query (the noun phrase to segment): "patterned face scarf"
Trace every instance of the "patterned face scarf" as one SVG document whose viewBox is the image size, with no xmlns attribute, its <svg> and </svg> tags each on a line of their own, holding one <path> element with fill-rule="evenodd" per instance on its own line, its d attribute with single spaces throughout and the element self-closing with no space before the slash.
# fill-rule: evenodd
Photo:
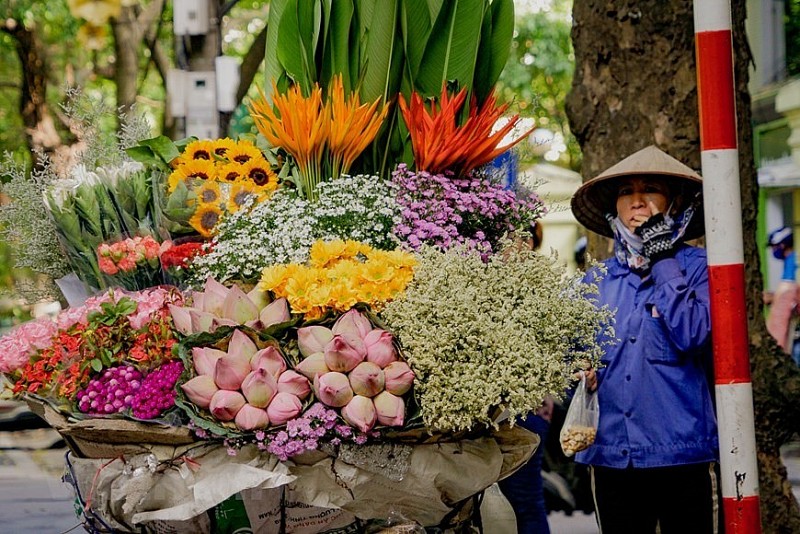
<svg viewBox="0 0 800 534">
<path fill-rule="evenodd" d="M 617 215 L 605 214 L 607 219 L 614 234 L 614 253 L 619 262 L 623 265 L 627 265 L 631 270 L 646 271 L 650 269 L 650 260 L 642 254 L 643 245 L 641 238 L 626 227 Z M 673 246 L 682 239 L 699 203 L 699 193 L 692 201 L 685 210 L 673 218 L 669 214 L 672 208 L 672 203 L 664 215 L 665 222 L 671 226 L 672 230 L 671 242 Z"/>
</svg>

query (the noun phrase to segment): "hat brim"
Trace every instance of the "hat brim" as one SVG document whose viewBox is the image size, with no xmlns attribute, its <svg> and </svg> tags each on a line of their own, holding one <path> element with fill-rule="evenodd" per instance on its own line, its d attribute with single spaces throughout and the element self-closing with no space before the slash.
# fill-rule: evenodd
<svg viewBox="0 0 800 534">
<path fill-rule="evenodd" d="M 571 199 L 571 209 L 576 219 L 586 228 L 605 237 L 613 238 L 614 234 L 606 217 L 606 213 L 616 213 L 616 203 L 619 178 L 634 176 L 648 176 L 666 178 L 672 186 L 679 182 L 682 192 L 681 196 L 687 200 L 692 198 L 698 193 L 702 193 L 702 183 L 700 179 L 682 174 L 662 172 L 625 172 L 617 174 L 602 175 L 586 182 L 580 186 Z M 704 235 L 704 215 L 701 203 L 695 212 L 684 236 L 684 240 L 690 240 L 698 238 Z M 680 210 L 686 206 L 679 206 Z"/>
</svg>

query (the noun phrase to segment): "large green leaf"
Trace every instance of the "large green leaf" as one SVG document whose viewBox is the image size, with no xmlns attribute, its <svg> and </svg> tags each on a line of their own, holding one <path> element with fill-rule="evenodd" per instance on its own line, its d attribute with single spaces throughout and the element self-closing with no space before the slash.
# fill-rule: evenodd
<svg viewBox="0 0 800 534">
<path fill-rule="evenodd" d="M 278 58 L 290 78 L 300 86 L 304 94 L 309 95 L 313 84 L 317 81 L 314 43 L 317 41 L 321 16 L 317 17 L 315 13 L 321 10 L 318 0 L 288 0 L 285 11 L 279 22 Z"/>
<path fill-rule="evenodd" d="M 369 25 L 365 52 L 366 62 L 366 70 L 363 82 L 360 89 L 362 100 L 369 102 L 381 97 L 384 103 L 392 98 L 399 88 L 401 63 L 403 55 L 402 44 L 398 38 L 399 0 L 383 0 L 380 4 L 381 8 L 374 11 L 372 21 Z"/>
<path fill-rule="evenodd" d="M 491 62 L 487 78 L 485 82 L 493 86 L 499 78 L 507 62 L 513 37 L 515 21 L 514 8 L 513 0 L 494 0 L 491 5 L 492 29 L 491 37 L 488 41 L 490 49 L 489 54 Z"/>
<path fill-rule="evenodd" d="M 353 90 L 353 85 L 350 70 L 350 35 L 354 12 L 353 0 L 334 0 L 331 5 L 328 17 L 328 30 L 325 42 L 323 69 L 323 79 L 328 80 L 335 74 L 341 74 L 344 88 L 346 95 Z"/>
<path fill-rule="evenodd" d="M 432 27 L 432 20 L 429 9 L 429 0 L 402 0 L 401 23 L 404 47 L 406 58 L 406 69 L 408 78 L 413 86 L 413 81 L 419 68 Z"/>
<path fill-rule="evenodd" d="M 417 89 L 427 96 L 440 95 L 443 83 L 449 81 L 457 81 L 459 87 L 471 87 L 474 76 L 486 0 L 445 0 L 435 22 L 423 55 L 415 82 Z"/>
<path fill-rule="evenodd" d="M 265 93 L 267 98 L 271 100 L 272 90 L 272 81 L 277 82 L 282 79 L 285 79 L 285 70 L 278 58 L 278 46 L 280 31 L 279 32 L 280 21 L 290 0 L 271 0 L 269 4 L 268 24 L 266 40 L 265 59 Z"/>
</svg>

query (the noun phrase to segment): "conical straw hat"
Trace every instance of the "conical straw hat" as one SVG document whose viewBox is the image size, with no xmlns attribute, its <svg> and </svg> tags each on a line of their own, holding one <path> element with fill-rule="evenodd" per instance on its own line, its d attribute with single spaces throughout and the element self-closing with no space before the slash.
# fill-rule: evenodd
<svg viewBox="0 0 800 534">
<path fill-rule="evenodd" d="M 697 192 L 702 192 L 702 178 L 690 168 L 656 147 L 651 145 L 629 156 L 597 176 L 585 182 L 574 194 L 571 201 L 571 209 L 577 220 L 588 229 L 601 235 L 613 238 L 613 233 L 606 217 L 607 213 L 616 214 L 617 184 L 618 178 L 628 176 L 658 176 L 670 180 L 671 186 L 678 185 L 672 191 L 679 192 L 684 202 L 693 198 Z M 685 235 L 687 241 L 704 235 L 704 226 L 702 205 L 695 212 Z M 684 205 L 677 208 L 683 209 Z"/>
</svg>

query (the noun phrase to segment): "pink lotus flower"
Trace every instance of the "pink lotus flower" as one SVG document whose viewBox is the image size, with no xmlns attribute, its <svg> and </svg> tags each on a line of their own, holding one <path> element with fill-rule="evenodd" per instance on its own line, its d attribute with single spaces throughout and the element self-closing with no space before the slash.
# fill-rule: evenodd
<svg viewBox="0 0 800 534">
<path fill-rule="evenodd" d="M 288 303 L 285 298 L 281 298 L 274 301 L 262 309 L 259 315 L 259 319 L 261 323 L 262 328 L 266 328 L 272 325 L 282 323 L 290 320 L 291 318 L 288 307 Z"/>
<path fill-rule="evenodd" d="M 383 369 L 385 377 L 385 390 L 395 395 L 401 396 L 407 392 L 411 387 L 415 377 L 414 373 L 405 362 L 398 361 L 389 364 L 386 368 Z"/>
<path fill-rule="evenodd" d="M 242 430 L 249 431 L 268 427 L 270 423 L 267 411 L 262 408 L 256 407 L 250 404 L 244 404 L 235 417 L 234 421 L 237 427 Z"/>
<path fill-rule="evenodd" d="M 245 397 L 250 404 L 258 408 L 266 408 L 275 395 L 278 391 L 278 384 L 275 378 L 269 372 L 264 369 L 258 369 L 249 373 L 244 379 L 241 384 L 242 391 Z"/>
<path fill-rule="evenodd" d="M 302 400 L 306 398 L 311 393 L 311 385 L 308 378 L 292 370 L 287 370 L 278 376 L 278 391 L 292 393 Z"/>
<path fill-rule="evenodd" d="M 241 408 L 247 403 L 243 395 L 237 391 L 230 391 L 221 389 L 212 396 L 209 406 L 211 412 L 219 421 L 232 421 Z"/>
<path fill-rule="evenodd" d="M 367 318 L 354 308 L 348 311 L 337 319 L 332 329 L 333 334 L 343 335 L 349 339 L 356 337 L 363 340 L 372 329 L 372 326 Z"/>
<path fill-rule="evenodd" d="M 204 289 L 201 296 L 196 296 L 194 300 L 194 307 L 204 311 L 215 316 L 223 316 L 223 311 L 225 299 L 228 293 L 228 288 L 209 276 L 204 285 Z"/>
<path fill-rule="evenodd" d="M 281 425 L 294 418 L 302 411 L 302 403 L 298 397 L 288 392 L 279 392 L 273 399 L 267 408 L 269 419 L 272 425 L 277 426 Z"/>
<path fill-rule="evenodd" d="M 300 328 L 297 332 L 299 349 L 302 355 L 306 357 L 318 352 L 324 352 L 325 348 L 332 338 L 333 334 L 331 330 L 325 327 L 316 325 Z"/>
<path fill-rule="evenodd" d="M 240 330 L 236 329 L 232 335 L 227 350 L 228 354 L 233 354 L 245 358 L 249 361 L 257 351 L 257 347 L 250 337 Z"/>
<path fill-rule="evenodd" d="M 377 364 L 366 361 L 357 365 L 348 375 L 349 382 L 355 394 L 369 397 L 373 397 L 384 390 L 384 373 Z"/>
<path fill-rule="evenodd" d="M 198 406 L 202 408 L 208 409 L 212 398 L 219 390 L 212 376 L 208 375 L 199 375 L 181 385 L 182 390 L 189 400 Z"/>
<path fill-rule="evenodd" d="M 216 314 L 232 321 L 236 324 L 243 324 L 258 319 L 259 315 L 259 310 L 255 305 L 241 289 L 237 285 L 233 285 L 228 291 L 223 302 L 222 314 Z"/>
<path fill-rule="evenodd" d="M 192 325 L 192 321 L 190 313 L 190 308 L 169 304 L 168 308 L 172 317 L 176 330 L 185 335 L 189 335 L 193 333 Z"/>
<path fill-rule="evenodd" d="M 341 410 L 342 416 L 347 423 L 365 433 L 372 429 L 377 421 L 377 413 L 374 405 L 372 399 L 363 396 L 357 395 L 346 405 Z"/>
<path fill-rule="evenodd" d="M 320 352 L 311 355 L 307 357 L 296 366 L 296 370 L 312 381 L 317 375 L 326 373 L 330 371 L 325 362 L 325 357 L 324 353 Z"/>
<path fill-rule="evenodd" d="M 246 358 L 232 354 L 228 354 L 218 359 L 215 367 L 214 380 L 217 385 L 220 389 L 232 391 L 239 390 L 244 379 L 251 371 L 249 360 Z"/>
<path fill-rule="evenodd" d="M 377 420 L 381 425 L 398 427 L 402 426 L 404 422 L 405 406 L 402 398 L 392 394 L 387 391 L 383 391 L 373 399 L 377 416 Z"/>
<path fill-rule="evenodd" d="M 192 333 L 197 332 L 208 332 L 212 331 L 213 322 L 215 317 L 213 314 L 193 309 L 189 309 L 189 315 L 191 319 L 191 325 Z"/>
<path fill-rule="evenodd" d="M 283 356 L 278 348 L 272 345 L 270 345 L 265 348 L 260 350 L 253 355 L 250 360 L 250 365 L 253 370 L 260 369 L 264 369 L 276 378 L 287 369 L 287 365 Z"/>
<path fill-rule="evenodd" d="M 328 368 L 333 371 L 346 372 L 350 371 L 363 361 L 366 356 L 366 350 L 362 340 L 358 338 L 349 338 L 336 333 L 327 345 L 324 352 L 325 356 L 325 362 Z"/>
<path fill-rule="evenodd" d="M 316 397 L 323 403 L 332 407 L 341 407 L 347 404 L 352 399 L 354 394 L 346 375 L 338 372 L 329 372 L 315 377 L 313 386 Z"/>
<path fill-rule="evenodd" d="M 367 353 L 366 357 L 367 361 L 375 363 L 381 368 L 385 367 L 390 363 L 397 360 L 397 356 L 393 341 L 393 335 L 384 330 L 376 328 L 369 332 L 365 338 L 364 343 Z"/>
<path fill-rule="evenodd" d="M 203 375 L 214 376 L 217 361 L 228 353 L 209 347 L 192 347 L 192 357 L 195 370 L 198 374 Z"/>
</svg>

